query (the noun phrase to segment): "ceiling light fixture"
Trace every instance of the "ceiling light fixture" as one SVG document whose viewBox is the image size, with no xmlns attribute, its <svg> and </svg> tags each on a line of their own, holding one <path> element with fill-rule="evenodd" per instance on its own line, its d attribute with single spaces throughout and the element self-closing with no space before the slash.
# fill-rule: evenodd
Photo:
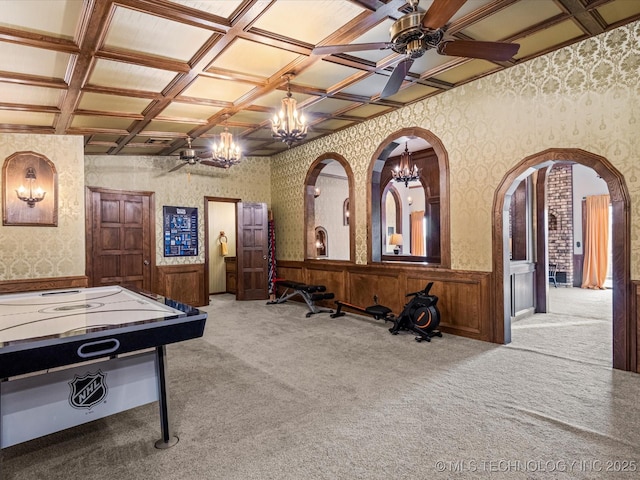
<svg viewBox="0 0 640 480">
<path fill-rule="evenodd" d="M 273 138 L 279 139 L 288 145 L 289 149 L 292 144 L 305 138 L 307 134 L 307 127 L 303 114 L 299 115 L 296 107 L 297 103 L 292 96 L 290 88 L 290 82 L 292 75 L 289 74 L 282 77 L 287 79 L 287 95 L 281 100 L 281 110 L 279 114 L 274 115 L 272 122 L 272 134 Z"/>
<path fill-rule="evenodd" d="M 224 131 L 220 133 L 220 142 L 218 145 L 214 144 L 212 151 L 212 157 L 214 162 L 218 163 L 220 167 L 225 168 L 238 164 L 241 160 L 241 150 L 239 146 L 233 142 L 233 138 L 232 133 L 228 131 L 226 124 L 224 125 Z M 225 117 L 225 123 L 228 118 L 227 114 Z"/>
<path fill-rule="evenodd" d="M 412 154 L 408 151 L 408 147 L 406 142 L 404 152 L 402 152 L 399 165 L 392 171 L 392 176 L 395 181 L 404 183 L 406 188 L 408 187 L 408 183 L 419 179 L 421 171 L 412 161 Z"/>
</svg>

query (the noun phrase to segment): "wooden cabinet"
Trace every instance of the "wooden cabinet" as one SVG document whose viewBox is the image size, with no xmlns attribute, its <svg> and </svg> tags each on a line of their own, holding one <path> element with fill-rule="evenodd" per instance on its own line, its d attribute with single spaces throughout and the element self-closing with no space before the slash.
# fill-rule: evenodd
<svg viewBox="0 0 640 480">
<path fill-rule="evenodd" d="M 225 264 L 226 282 L 226 292 L 229 293 L 235 294 L 236 292 L 237 271 L 236 268 L 236 257 L 224 257 Z"/>
</svg>

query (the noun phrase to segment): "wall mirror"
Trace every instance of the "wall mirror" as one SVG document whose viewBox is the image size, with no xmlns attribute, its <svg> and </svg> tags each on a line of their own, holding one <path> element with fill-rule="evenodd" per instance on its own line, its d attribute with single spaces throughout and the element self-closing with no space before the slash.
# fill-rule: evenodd
<svg viewBox="0 0 640 480">
<path fill-rule="evenodd" d="M 385 255 L 418 256 L 426 256 L 427 227 L 425 209 L 425 191 L 419 180 L 409 182 L 406 186 L 402 183 L 389 182 L 384 189 L 381 208 L 382 216 L 382 248 Z"/>
<path fill-rule="evenodd" d="M 353 253 L 353 228 L 351 219 L 353 214 L 351 195 L 353 181 L 350 167 L 342 157 L 336 154 L 325 154 L 317 159 L 309 170 L 305 184 L 305 226 L 306 240 L 305 258 L 310 259 L 337 260 L 350 261 Z"/>
<path fill-rule="evenodd" d="M 446 155 L 438 139 L 428 132 L 416 128 L 403 130 L 383 143 L 376 152 L 372 167 L 371 204 L 371 261 L 408 261 L 443 265 L 443 243 L 448 250 L 448 221 L 443 225 L 442 218 L 444 193 L 445 211 L 448 211 L 448 171 Z M 448 266 L 449 258 L 447 249 L 444 264 Z"/>
</svg>

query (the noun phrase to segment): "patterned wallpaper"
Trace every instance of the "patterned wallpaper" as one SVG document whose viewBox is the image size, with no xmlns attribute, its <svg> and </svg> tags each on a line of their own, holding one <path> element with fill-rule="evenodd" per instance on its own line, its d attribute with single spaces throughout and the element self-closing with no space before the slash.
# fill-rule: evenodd
<svg viewBox="0 0 640 480">
<path fill-rule="evenodd" d="M 246 202 L 264 202 L 268 204 L 271 196 L 270 183 L 264 180 L 270 177 L 270 163 L 268 158 L 244 158 L 241 163 L 226 170 L 200 165 L 186 166 L 175 172 L 167 172 L 178 163 L 177 157 L 85 155 L 85 182 L 87 186 L 108 188 L 112 189 L 155 192 L 156 219 L 156 265 L 204 263 L 204 197 L 238 198 Z M 198 228 L 199 255 L 195 257 L 163 257 L 162 206 L 198 207 Z"/>
<path fill-rule="evenodd" d="M 631 197 L 632 278 L 640 279 L 640 211 L 634 207 L 640 202 L 638 115 L 640 104 L 640 22 L 636 22 L 417 103 L 370 121 L 285 152 L 272 159 L 249 158 L 227 171 L 197 165 L 168 174 L 177 160 L 172 157 L 130 156 L 84 156 L 82 137 L 17 134 L 0 134 L 0 156 L 3 160 L 16 151 L 30 150 L 45 155 L 57 166 L 59 185 L 58 227 L 32 227 L 0 226 L 0 280 L 83 275 L 85 271 L 84 246 L 84 185 L 115 189 L 156 191 L 156 231 L 161 233 L 162 205 L 192 206 L 203 209 L 204 195 L 270 202 L 275 216 L 278 259 L 303 260 L 304 179 L 311 163 L 324 152 L 336 152 L 344 156 L 354 172 L 356 188 L 351 220 L 356 223 L 356 264 L 367 263 L 366 177 L 372 156 L 382 140 L 401 128 L 421 126 L 441 139 L 449 155 L 451 195 L 451 247 L 452 269 L 491 271 L 491 211 L 494 192 L 509 169 L 528 156 L 550 148 L 579 148 L 607 158 L 623 175 Z M 158 264 L 203 263 L 205 255 L 190 259 L 163 258 L 161 236 L 157 235 Z M 199 238 L 204 241 L 204 222 L 200 214 Z"/>
<path fill-rule="evenodd" d="M 309 165 L 322 153 L 333 151 L 343 155 L 354 171 L 355 181 L 356 263 L 365 264 L 367 255 L 366 178 L 372 155 L 383 139 L 402 128 L 417 126 L 428 130 L 441 139 L 449 156 L 451 196 L 451 256 L 453 269 L 491 271 L 491 212 L 494 192 L 508 171 L 524 158 L 550 148 L 579 148 L 607 158 L 623 175 L 631 196 L 632 208 L 632 278 L 640 278 L 640 212 L 635 206 L 640 200 L 640 163 L 636 154 L 640 150 L 637 120 L 640 104 L 640 21 L 603 34 L 411 105 L 405 108 L 282 153 L 272 160 L 272 206 L 276 222 L 278 258 L 299 261 L 303 258 L 303 182 Z"/>
<path fill-rule="evenodd" d="M 58 176 L 58 226 L 0 226 L 0 281 L 68 276 L 81 276 L 85 274 L 84 192 L 83 147 L 83 136 L 61 136 L 26 134 L 0 134 L 0 160 L 3 164 L 6 158 L 18 151 L 32 151 L 45 156 L 54 163 Z"/>
</svg>

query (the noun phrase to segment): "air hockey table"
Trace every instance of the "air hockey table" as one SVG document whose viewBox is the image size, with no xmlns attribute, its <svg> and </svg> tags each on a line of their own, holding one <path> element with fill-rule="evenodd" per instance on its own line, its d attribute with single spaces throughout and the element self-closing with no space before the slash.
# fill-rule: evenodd
<svg viewBox="0 0 640 480">
<path fill-rule="evenodd" d="M 177 444 L 178 438 L 171 434 L 167 393 L 166 370 L 167 366 L 166 345 L 202 337 L 208 313 L 170 299 L 118 286 L 45 291 L 0 295 L 0 448 L 4 448 L 139 406 L 158 401 L 162 437 L 154 444 L 159 448 L 167 448 Z"/>
</svg>

